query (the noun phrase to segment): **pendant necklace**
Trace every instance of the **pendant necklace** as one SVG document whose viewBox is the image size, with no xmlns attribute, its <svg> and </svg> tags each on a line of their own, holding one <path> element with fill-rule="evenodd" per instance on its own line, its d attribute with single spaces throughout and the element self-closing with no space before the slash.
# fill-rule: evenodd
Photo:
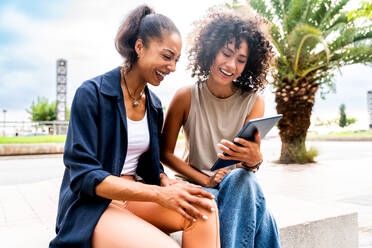
<svg viewBox="0 0 372 248">
<path fill-rule="evenodd" d="M 144 90 L 141 92 L 138 98 L 133 97 L 130 92 L 128 88 L 126 80 L 124 75 L 124 71 L 122 74 L 122 76 L 123 80 L 128 94 L 129 96 L 133 101 L 133 107 L 135 108 L 139 106 L 139 104 L 138 100 L 141 99 L 142 95 L 143 97 L 144 91 Z"/>
</svg>

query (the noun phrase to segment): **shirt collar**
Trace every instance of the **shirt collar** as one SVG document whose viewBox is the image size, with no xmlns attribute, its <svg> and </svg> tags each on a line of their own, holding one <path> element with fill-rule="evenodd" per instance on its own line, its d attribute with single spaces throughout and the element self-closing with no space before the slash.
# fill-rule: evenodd
<svg viewBox="0 0 372 248">
<path fill-rule="evenodd" d="M 121 79 L 120 66 L 108 72 L 103 75 L 100 90 L 101 93 L 108 96 L 115 97 L 119 100 L 119 99 L 123 99 L 123 95 L 121 87 Z M 149 90 L 147 85 L 146 85 L 144 90 L 147 98 L 150 104 L 150 106 L 152 106 L 156 109 L 157 109 L 161 108 L 161 104 L 160 102 L 154 94 Z"/>
</svg>

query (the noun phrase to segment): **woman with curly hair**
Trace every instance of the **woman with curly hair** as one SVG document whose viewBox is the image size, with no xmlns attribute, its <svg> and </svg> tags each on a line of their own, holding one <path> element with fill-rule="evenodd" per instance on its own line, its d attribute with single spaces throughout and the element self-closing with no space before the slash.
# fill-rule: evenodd
<svg viewBox="0 0 372 248">
<path fill-rule="evenodd" d="M 263 90 L 266 83 L 266 76 L 270 67 L 270 63 L 273 56 L 272 47 L 259 28 L 260 23 L 258 19 L 248 20 L 233 14 L 225 12 L 214 12 L 206 19 L 198 24 L 194 44 L 190 51 L 189 57 L 192 74 L 197 80 L 196 84 L 180 89 L 175 95 L 169 107 L 162 133 L 161 161 L 179 174 L 176 175 L 183 179 L 200 185 L 210 192 L 214 194 L 219 210 L 221 247 L 228 248 L 249 247 L 256 247 L 271 248 L 280 247 L 278 231 L 275 220 L 266 207 L 265 199 L 254 173 L 262 162 L 262 155 L 260 151 L 260 137 L 258 132 L 253 142 L 238 138 L 234 140 L 236 144 L 231 141 L 242 127 L 251 119 L 263 117 L 264 113 L 264 99 L 257 93 Z M 182 160 L 175 155 L 174 151 L 178 135 L 182 126 L 185 139 L 185 152 Z M 209 170 L 218 158 L 241 161 L 236 165 L 213 172 Z"/>
</svg>

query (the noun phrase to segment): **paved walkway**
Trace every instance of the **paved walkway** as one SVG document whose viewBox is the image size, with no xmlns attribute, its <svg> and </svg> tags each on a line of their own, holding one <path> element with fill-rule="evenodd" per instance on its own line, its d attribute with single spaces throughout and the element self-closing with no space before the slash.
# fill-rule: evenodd
<svg viewBox="0 0 372 248">
<path fill-rule="evenodd" d="M 309 145 L 314 145 L 320 152 L 318 164 L 306 165 L 280 165 L 273 162 L 279 156 L 280 148 L 280 143 L 278 139 L 271 139 L 262 142 L 262 149 L 265 158 L 265 162 L 257 174 L 269 203 L 271 198 L 283 196 L 316 203 L 331 205 L 345 205 L 359 212 L 360 248 L 372 247 L 372 142 L 313 142 Z M 24 247 L 33 248 L 47 247 L 49 242 L 54 236 L 54 225 L 57 207 L 58 193 L 63 171 L 62 155 L 44 155 L 42 156 L 0 157 L 0 237 L 1 247 L 8 248 Z M 277 216 L 277 219 L 286 219 L 286 216 Z"/>
</svg>

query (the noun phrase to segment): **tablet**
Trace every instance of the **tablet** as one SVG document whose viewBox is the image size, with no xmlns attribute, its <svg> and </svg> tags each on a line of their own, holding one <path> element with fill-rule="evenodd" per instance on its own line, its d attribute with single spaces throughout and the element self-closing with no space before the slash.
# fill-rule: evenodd
<svg viewBox="0 0 372 248">
<path fill-rule="evenodd" d="M 279 114 L 274 116 L 249 120 L 247 123 L 240 131 L 236 136 L 238 138 L 243 138 L 249 141 L 254 141 L 254 136 L 257 131 L 260 131 L 260 134 L 262 140 L 266 135 L 279 120 L 281 117 L 282 119 L 282 114 Z M 231 160 L 226 160 L 219 158 L 215 163 L 211 169 L 211 171 L 215 170 L 235 164 L 240 162 L 241 161 Z M 236 144 L 238 143 L 233 142 Z M 224 155 L 226 155 L 225 152 Z"/>
</svg>

